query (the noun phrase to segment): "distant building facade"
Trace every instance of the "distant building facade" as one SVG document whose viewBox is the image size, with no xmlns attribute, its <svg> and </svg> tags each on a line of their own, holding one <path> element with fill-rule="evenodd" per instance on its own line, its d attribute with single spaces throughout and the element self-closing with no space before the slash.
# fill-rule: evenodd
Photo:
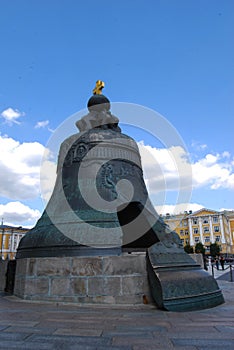
<svg viewBox="0 0 234 350">
<path fill-rule="evenodd" d="M 171 229 L 175 230 L 180 237 L 184 246 L 188 244 L 195 248 L 197 243 L 201 242 L 204 246 L 206 250 L 206 254 L 210 254 L 210 244 L 217 242 L 220 246 L 220 253 L 226 255 L 234 255 L 234 211 L 226 211 L 220 212 L 204 208 L 195 212 L 190 211 L 183 214 L 173 215 L 167 214 L 163 217 L 165 222 L 168 224 Z"/>
<path fill-rule="evenodd" d="M 11 260 L 15 258 L 16 252 L 20 241 L 23 236 L 27 233 L 29 229 L 21 227 L 17 227 L 5 225 L 2 223 L 0 226 L 0 254 L 0 259 L 6 260 L 7 259 Z"/>
</svg>

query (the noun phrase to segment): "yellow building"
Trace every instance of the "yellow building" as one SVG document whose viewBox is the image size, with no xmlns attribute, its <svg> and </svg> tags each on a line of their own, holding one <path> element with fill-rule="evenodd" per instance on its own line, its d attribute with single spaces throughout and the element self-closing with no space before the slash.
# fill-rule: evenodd
<svg viewBox="0 0 234 350">
<path fill-rule="evenodd" d="M 1 252 L 0 259 L 4 259 L 3 260 L 7 259 L 11 260 L 15 258 L 17 247 L 18 249 L 19 242 L 22 237 L 28 232 L 28 229 L 20 227 L 9 226 L 2 223 L 0 226 L 0 246 Z"/>
<path fill-rule="evenodd" d="M 193 213 L 192 211 L 186 212 L 184 214 L 174 215 L 167 214 L 164 218 L 164 220 L 172 230 L 175 230 L 180 237 L 184 246 L 188 244 L 195 248 L 197 243 L 201 242 L 204 246 L 206 250 L 206 254 L 209 254 L 210 250 L 210 244 L 216 242 L 220 245 L 221 253 L 225 255 L 230 255 L 234 254 L 234 212 L 230 212 L 226 211 L 220 212 L 204 208 Z"/>
</svg>

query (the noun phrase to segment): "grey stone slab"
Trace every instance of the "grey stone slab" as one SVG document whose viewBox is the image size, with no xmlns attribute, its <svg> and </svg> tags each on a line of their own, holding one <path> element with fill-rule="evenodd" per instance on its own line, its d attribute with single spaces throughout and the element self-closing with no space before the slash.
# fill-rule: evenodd
<svg viewBox="0 0 234 350">
<path fill-rule="evenodd" d="M 184 332 L 177 333 L 173 328 L 172 330 L 169 330 L 168 333 L 170 334 L 170 338 L 175 339 L 218 339 L 220 340 L 225 339 L 234 339 L 234 334 L 230 332 L 228 332 L 222 333 L 217 331 L 216 333 L 208 332 L 210 331 L 199 333 L 201 332 L 192 332 L 192 331 L 188 333 Z"/>
<path fill-rule="evenodd" d="M 167 327 L 158 325 L 141 325 L 143 326 L 135 325 L 133 324 L 132 326 L 124 325 L 118 325 L 117 324 L 116 329 L 120 331 L 133 332 L 133 331 L 138 332 L 168 332 L 168 331 Z M 134 321 L 133 322 L 134 324 Z"/>
<path fill-rule="evenodd" d="M 93 276 L 102 275 L 102 258 L 100 257 L 73 257 L 72 260 L 72 265 L 71 274 L 74 276 Z"/>
<path fill-rule="evenodd" d="M 70 282 L 70 286 L 72 295 L 85 296 L 87 295 L 87 280 L 86 278 L 78 277 L 76 278 L 71 278 Z"/>
<path fill-rule="evenodd" d="M 121 294 L 121 281 L 120 277 L 106 277 L 104 280 L 104 291 L 105 295 L 114 296 L 120 296 Z"/>
<path fill-rule="evenodd" d="M 24 333 L 31 334 L 35 333 L 46 334 L 53 334 L 56 330 L 56 328 L 54 327 L 23 327 L 15 326 L 15 325 L 7 328 L 3 331 L 14 333 Z"/>
<path fill-rule="evenodd" d="M 219 325 L 214 327 L 220 332 L 225 333 L 229 333 L 229 332 L 233 334 L 233 338 L 234 336 L 234 324 L 232 325 Z"/>
<path fill-rule="evenodd" d="M 104 278 L 102 277 L 90 277 L 88 280 L 88 295 L 91 296 L 100 296 L 105 295 L 104 292 Z"/>
<path fill-rule="evenodd" d="M 48 294 L 49 290 L 49 279 L 47 278 L 29 278 L 31 279 L 26 279 L 25 284 L 25 288 L 24 293 L 26 296 L 35 295 Z"/>
<path fill-rule="evenodd" d="M 58 344 L 54 344 L 54 350 L 95 350 L 97 349 L 96 345 L 90 345 L 80 344 L 70 343 L 72 344 L 66 343 L 67 344 L 61 343 L 56 343 Z"/>
<path fill-rule="evenodd" d="M 0 342 L 5 340 L 6 341 L 10 341 L 23 340 L 30 336 L 32 334 L 28 333 L 21 333 L 13 332 L 15 333 L 7 332 L 1 332 L 0 335 Z"/>
<path fill-rule="evenodd" d="M 36 274 L 36 259 L 34 258 L 29 258 L 31 259 L 27 259 L 27 265 L 28 263 L 27 270 L 27 275 L 31 276 L 35 276 Z"/>
<path fill-rule="evenodd" d="M 65 276 L 70 274 L 70 257 L 56 258 L 52 257 L 54 258 L 37 258 L 37 276 Z"/>
<path fill-rule="evenodd" d="M 143 293 L 144 287 L 144 281 L 142 277 L 143 276 L 129 276 L 125 277 L 122 277 L 122 287 L 123 295 L 134 294 Z"/>
<path fill-rule="evenodd" d="M 2 331 L 8 328 L 10 326 L 6 324 L 7 325 L 1 325 L 0 327 L 0 331 Z"/>
<path fill-rule="evenodd" d="M 27 271 L 27 267 L 28 259 L 21 259 L 17 261 L 16 270 L 16 275 L 18 275 L 16 276 L 25 275 Z"/>
<path fill-rule="evenodd" d="M 156 344 L 154 345 L 155 344 L 150 345 L 148 344 L 146 349 L 145 345 L 133 345 L 132 350 L 167 350 L 172 348 L 166 348 L 162 346 Z M 171 349 L 184 350 L 198 350 L 198 348 L 193 346 L 188 346 L 184 347 L 173 348 Z"/>
<path fill-rule="evenodd" d="M 214 346 L 216 345 L 210 345 L 212 346 L 206 345 L 205 347 L 201 346 L 203 347 L 198 346 L 197 348 L 196 346 L 196 349 L 201 350 L 221 350 L 220 345 Z M 234 349 L 233 345 L 227 346 L 229 345 L 225 345 L 225 346 L 224 350 L 232 350 Z M 178 350 L 181 350 L 181 347 L 179 347 Z"/>
<path fill-rule="evenodd" d="M 96 346 L 101 345 L 110 345 L 111 343 L 110 339 L 108 338 L 101 337 L 75 336 L 54 335 L 41 335 L 33 334 L 26 340 L 33 342 L 37 342 L 41 343 L 42 342 L 59 343 L 82 344 L 89 345 L 96 344 Z"/>
<path fill-rule="evenodd" d="M 43 343 L 37 344 L 35 347 L 35 343 L 22 341 L 1 341 L 0 344 L 0 349 L 3 350 L 33 350 L 31 349 L 38 350 L 58 350 L 58 348 L 56 349 L 53 343 Z"/>
<path fill-rule="evenodd" d="M 168 350 L 173 349 L 173 345 L 171 341 L 167 337 L 153 338 L 142 338 L 126 336 L 127 337 L 114 337 L 112 340 L 112 344 L 116 346 L 134 346 L 138 345 L 145 346 L 145 349 L 148 349 L 149 346 L 157 346 L 158 348 L 162 348 L 166 350 Z"/>
<path fill-rule="evenodd" d="M 39 322 L 30 321 L 22 320 L 24 321 L 18 320 L 18 322 L 16 317 L 15 320 L 3 320 L 3 322 L 4 326 L 7 322 L 8 326 L 18 326 L 25 327 L 23 326 L 29 327 L 33 327 L 39 324 Z"/>
<path fill-rule="evenodd" d="M 108 346 L 100 346 L 96 347 L 96 350 L 110 350 L 108 349 L 115 350 L 132 350 L 132 347 L 130 346 L 110 346 L 112 347 Z"/>
<path fill-rule="evenodd" d="M 82 336 L 96 337 L 101 335 L 102 333 L 102 329 L 88 329 L 86 328 L 80 329 L 76 327 L 74 328 L 58 328 L 54 333 L 54 335 L 65 335 Z"/>
<path fill-rule="evenodd" d="M 234 349 L 234 340 L 232 339 L 218 339 L 214 338 L 210 339 L 193 339 L 189 338 L 191 339 L 171 339 L 171 340 L 175 347 L 176 346 L 192 346 L 201 347 L 212 348 L 216 347 L 220 349 L 220 348 L 225 347 L 226 350 L 228 346 L 229 347 L 232 347 L 232 350 Z"/>
<path fill-rule="evenodd" d="M 62 296 L 63 295 L 71 295 L 70 286 L 70 279 L 66 278 L 61 278 L 57 277 L 59 278 L 52 278 L 51 281 L 51 285 L 50 292 L 51 296 L 56 295 Z"/>
<path fill-rule="evenodd" d="M 144 338 L 153 338 L 153 337 L 152 333 L 148 331 L 128 330 L 115 330 L 111 331 L 104 331 L 102 335 L 104 337 L 111 337 L 109 338 L 116 337 L 127 337 Z"/>
<path fill-rule="evenodd" d="M 135 273 L 139 274 L 139 273 L 147 275 L 146 274 L 146 263 L 145 254 L 141 255 L 136 255 L 130 254 L 132 255 L 121 256 L 121 260 L 118 256 L 108 257 L 104 257 L 103 260 L 103 273 L 106 275 L 131 275 Z"/>
</svg>

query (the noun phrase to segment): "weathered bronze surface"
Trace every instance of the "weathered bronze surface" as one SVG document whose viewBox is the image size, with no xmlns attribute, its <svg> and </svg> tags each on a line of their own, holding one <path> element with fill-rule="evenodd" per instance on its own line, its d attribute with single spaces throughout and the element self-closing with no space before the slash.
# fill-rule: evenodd
<svg viewBox="0 0 234 350">
<path fill-rule="evenodd" d="M 147 264 L 150 284 L 153 297 L 158 307 L 174 311 L 194 310 L 218 305 L 224 301 L 222 294 L 215 280 L 189 257 L 184 251 L 179 238 L 175 232 L 171 232 L 168 227 L 154 210 L 149 198 L 143 177 L 140 154 L 136 142 L 128 136 L 122 133 L 118 125 L 119 119 L 110 112 L 110 102 L 101 92 L 104 84 L 99 80 L 92 96 L 88 102 L 89 113 L 76 123 L 80 132 L 70 137 L 63 142 L 60 149 L 56 182 L 52 196 L 44 212 L 34 228 L 27 233 L 20 243 L 17 254 L 17 258 L 99 255 L 121 255 L 122 251 L 133 251 L 147 250 Z"/>
</svg>

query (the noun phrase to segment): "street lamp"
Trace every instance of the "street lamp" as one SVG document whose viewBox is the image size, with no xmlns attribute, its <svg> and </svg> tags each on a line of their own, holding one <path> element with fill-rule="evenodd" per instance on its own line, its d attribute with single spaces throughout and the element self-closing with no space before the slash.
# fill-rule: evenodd
<svg viewBox="0 0 234 350">
<path fill-rule="evenodd" d="M 3 253 L 4 247 L 4 229 L 2 226 L 2 233 L 1 248 L 1 259 L 4 260 L 4 251 Z"/>
</svg>

